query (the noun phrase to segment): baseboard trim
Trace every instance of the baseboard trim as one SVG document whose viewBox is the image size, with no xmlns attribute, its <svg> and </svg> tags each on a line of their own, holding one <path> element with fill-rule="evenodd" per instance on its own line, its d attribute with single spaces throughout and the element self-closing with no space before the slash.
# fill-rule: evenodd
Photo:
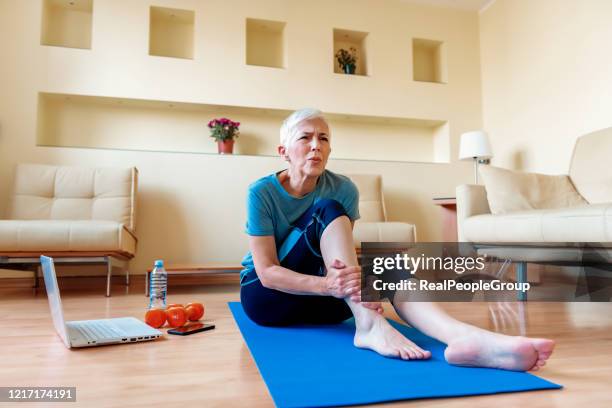
<svg viewBox="0 0 612 408">
<path fill-rule="evenodd" d="M 172 275 L 169 279 L 169 286 L 178 285 L 239 285 L 239 274 L 209 274 L 207 275 Z M 99 287 L 103 288 L 106 284 L 106 276 L 58 276 L 58 283 L 61 288 L 71 289 L 76 288 L 92 288 Z M 0 288 L 31 288 L 34 284 L 34 280 L 31 273 L 29 277 L 9 278 L 0 278 Z M 141 288 L 144 294 L 144 287 L 145 275 L 130 275 L 130 282 L 129 286 L 132 290 Z M 112 276 L 111 284 L 114 286 L 125 286 L 125 275 L 120 275 Z M 44 281 L 42 277 L 38 277 L 38 287 L 44 289 Z"/>
</svg>

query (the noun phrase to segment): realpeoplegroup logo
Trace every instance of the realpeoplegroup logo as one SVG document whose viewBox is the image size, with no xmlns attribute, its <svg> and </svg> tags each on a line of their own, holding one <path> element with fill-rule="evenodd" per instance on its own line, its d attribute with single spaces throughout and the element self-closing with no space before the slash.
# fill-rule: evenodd
<svg viewBox="0 0 612 408">
<path fill-rule="evenodd" d="M 402 301 L 513 301 L 517 300 L 558 301 L 610 301 L 612 290 L 610 257 L 602 257 L 600 253 L 612 253 L 612 249 L 577 243 L 572 248 L 572 252 L 562 254 L 568 259 L 571 254 L 572 263 L 554 261 L 547 265 L 545 260 L 550 258 L 550 253 L 536 246 L 520 247 L 515 244 L 476 245 L 468 243 L 400 243 L 396 242 L 374 243 L 363 242 L 361 254 L 362 278 L 362 301 L 397 300 L 400 293 Z M 557 279 L 542 279 L 536 286 L 527 281 L 527 269 L 530 263 L 544 265 L 556 276 L 562 273 L 570 277 L 569 281 L 560 284 Z"/>
<path fill-rule="evenodd" d="M 412 256 L 407 253 L 397 253 L 393 256 L 374 257 L 372 263 L 372 272 L 376 275 L 380 275 L 387 271 L 403 271 L 410 275 L 415 275 L 419 270 L 453 272 L 458 275 L 463 275 L 466 271 L 475 272 L 481 272 L 485 270 L 486 266 L 487 255 L 473 257 L 467 256 L 426 256 L 423 252 L 418 256 Z M 398 282 L 386 282 L 382 279 L 376 279 L 372 281 L 372 288 L 377 291 L 395 291 L 399 290 L 410 291 L 467 291 L 473 293 L 483 291 L 518 291 L 525 292 L 529 291 L 531 286 L 529 282 L 505 282 L 499 279 L 462 282 L 454 279 L 446 279 L 438 282 L 421 279 L 417 280 L 412 279 L 402 279 Z"/>
<path fill-rule="evenodd" d="M 418 256 L 411 256 L 406 253 L 398 253 L 393 256 L 379 257 L 373 258 L 373 273 L 377 274 L 381 274 L 387 270 L 404 270 L 413 275 L 417 273 L 420 269 L 452 271 L 458 274 L 462 274 L 469 270 L 474 270 L 481 271 L 485 269 L 486 254 L 477 257 L 427 256 L 423 253 Z"/>
<path fill-rule="evenodd" d="M 423 279 L 417 280 L 404 279 L 399 282 L 386 282 L 381 279 L 377 279 L 372 282 L 373 289 L 377 291 L 394 291 L 398 290 L 419 291 L 450 291 L 454 290 L 471 292 L 473 293 L 483 291 L 517 291 L 526 292 L 530 290 L 531 286 L 530 282 L 505 282 L 498 279 L 494 279 L 489 281 L 485 280 L 480 280 L 473 282 L 462 282 L 450 279 L 439 282 L 431 282 Z"/>
</svg>

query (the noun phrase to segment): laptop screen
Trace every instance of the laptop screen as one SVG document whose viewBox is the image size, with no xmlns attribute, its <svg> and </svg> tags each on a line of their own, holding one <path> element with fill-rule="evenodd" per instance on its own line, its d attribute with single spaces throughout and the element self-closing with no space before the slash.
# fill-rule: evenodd
<svg viewBox="0 0 612 408">
<path fill-rule="evenodd" d="M 71 347 L 68 339 L 59 289 L 56 277 L 54 266 L 53 259 L 45 256 L 40 257 L 47 294 L 50 308 L 54 325 L 57 332 L 67 347 Z"/>
</svg>

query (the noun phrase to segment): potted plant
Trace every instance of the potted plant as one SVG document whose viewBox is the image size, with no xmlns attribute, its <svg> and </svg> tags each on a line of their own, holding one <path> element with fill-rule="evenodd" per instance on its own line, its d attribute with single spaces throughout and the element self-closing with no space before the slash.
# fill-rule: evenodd
<svg viewBox="0 0 612 408">
<path fill-rule="evenodd" d="M 342 48 L 336 52 L 335 56 L 338 62 L 339 66 L 345 74 L 355 74 L 357 58 L 357 51 L 354 47 L 350 47 L 348 51 Z"/>
<path fill-rule="evenodd" d="M 218 154 L 232 154 L 233 152 L 234 139 L 238 137 L 240 122 L 235 122 L 226 118 L 221 118 L 219 119 L 214 119 L 208 122 L 208 128 L 210 129 L 211 135 L 217 142 L 218 146 Z"/>
</svg>

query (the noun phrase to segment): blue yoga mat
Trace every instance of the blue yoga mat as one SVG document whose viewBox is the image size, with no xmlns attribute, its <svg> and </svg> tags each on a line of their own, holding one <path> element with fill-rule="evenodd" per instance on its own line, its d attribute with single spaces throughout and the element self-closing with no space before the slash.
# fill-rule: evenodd
<svg viewBox="0 0 612 408">
<path fill-rule="evenodd" d="M 259 326 L 247 317 L 240 303 L 232 302 L 229 306 L 272 397 L 278 407 L 317 407 L 353 405 L 423 398 L 451 397 L 546 389 L 557 389 L 562 387 L 531 374 L 493 369 L 450 366 L 444 359 L 444 344 L 425 335 L 414 329 L 391 322 L 402 333 L 420 346 L 432 352 L 432 359 L 420 361 L 406 361 L 382 357 L 374 352 L 353 347 L 354 323 L 353 318 L 337 325 L 313 326 L 296 326 L 288 328 L 275 328 Z"/>
</svg>

